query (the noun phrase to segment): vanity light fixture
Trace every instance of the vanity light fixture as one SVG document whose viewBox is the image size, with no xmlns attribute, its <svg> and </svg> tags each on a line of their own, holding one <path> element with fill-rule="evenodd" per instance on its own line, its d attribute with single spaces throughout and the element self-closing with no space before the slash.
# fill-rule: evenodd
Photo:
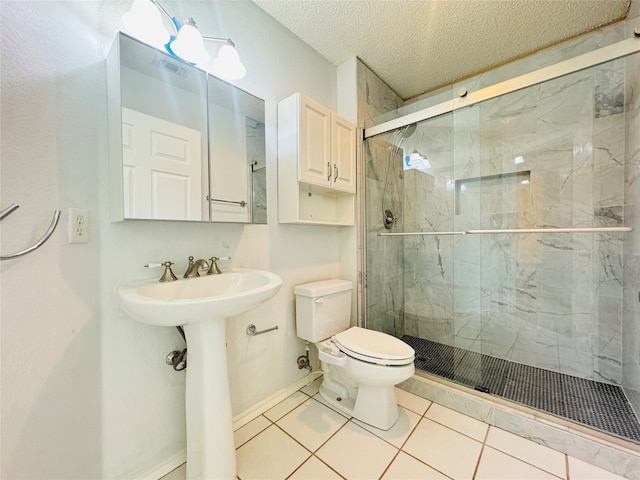
<svg viewBox="0 0 640 480">
<path fill-rule="evenodd" d="M 203 37 L 199 31 L 194 20 L 190 18 L 183 24 L 175 17 L 171 16 L 160 4 L 157 0 L 134 0 L 130 11 L 123 15 L 122 22 L 127 31 L 136 38 L 157 48 L 162 48 L 172 55 L 207 71 L 225 80 L 238 80 L 246 76 L 246 69 L 241 62 L 234 43 L 229 39 L 214 37 Z M 212 61 L 204 45 L 204 40 L 224 43 L 219 50 L 216 58 Z M 163 23 L 161 14 L 165 16 L 170 20 L 174 31 L 173 35 L 168 32 Z"/>
</svg>

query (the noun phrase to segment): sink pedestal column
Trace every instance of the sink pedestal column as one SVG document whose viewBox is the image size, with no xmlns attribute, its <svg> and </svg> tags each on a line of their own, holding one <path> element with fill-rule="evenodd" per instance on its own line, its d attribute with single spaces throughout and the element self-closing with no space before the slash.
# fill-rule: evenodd
<svg viewBox="0 0 640 480">
<path fill-rule="evenodd" d="M 211 318 L 210 320 L 184 325 L 184 330 L 188 347 L 186 377 L 186 422 L 187 444 L 187 480 L 220 479 L 236 479 L 235 449 L 232 422 L 232 413 L 228 381 L 226 342 L 226 318 Z"/>
</svg>

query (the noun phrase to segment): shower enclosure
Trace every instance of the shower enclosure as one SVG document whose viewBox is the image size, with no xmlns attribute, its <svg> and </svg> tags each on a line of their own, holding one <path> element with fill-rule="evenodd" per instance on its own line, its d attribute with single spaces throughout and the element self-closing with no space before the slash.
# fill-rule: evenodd
<svg viewBox="0 0 640 480">
<path fill-rule="evenodd" d="M 630 39 L 631 50 L 577 68 L 562 64 L 542 82 L 534 74 L 519 76 L 517 88 L 506 82 L 452 100 L 365 130 L 365 221 L 366 241 L 365 296 L 367 326 L 399 337 L 416 349 L 416 369 L 640 444 L 640 295 L 640 220 L 635 212 L 639 203 L 636 180 L 640 163 L 640 65 L 639 39 Z"/>
</svg>

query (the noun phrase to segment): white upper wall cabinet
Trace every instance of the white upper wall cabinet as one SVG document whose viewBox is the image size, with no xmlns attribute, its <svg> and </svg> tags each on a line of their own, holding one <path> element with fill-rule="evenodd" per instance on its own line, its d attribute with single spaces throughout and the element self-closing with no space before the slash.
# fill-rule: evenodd
<svg viewBox="0 0 640 480">
<path fill-rule="evenodd" d="M 356 127 L 326 107 L 298 92 L 278 103 L 278 177 L 279 223 L 325 224 L 332 225 L 354 225 L 355 212 L 356 156 Z"/>
</svg>

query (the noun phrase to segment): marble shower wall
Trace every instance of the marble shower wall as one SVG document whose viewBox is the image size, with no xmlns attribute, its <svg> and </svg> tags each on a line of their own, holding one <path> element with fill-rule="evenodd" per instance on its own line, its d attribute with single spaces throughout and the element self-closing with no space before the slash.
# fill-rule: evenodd
<svg viewBox="0 0 640 480">
<path fill-rule="evenodd" d="M 366 320 L 368 328 L 395 335 L 401 334 L 402 328 L 402 309 L 404 302 L 403 244 L 401 239 L 395 242 L 387 242 L 376 233 L 386 231 L 383 225 L 383 209 L 389 209 L 399 215 L 402 209 L 402 196 L 404 189 L 401 167 L 397 167 L 402 157 L 402 150 L 396 148 L 391 142 L 396 135 L 392 133 L 364 143 L 364 160 L 366 208 L 363 215 L 366 226 L 366 268 L 365 287 Z M 403 103 L 400 97 L 394 92 L 373 72 L 363 62 L 357 61 L 358 94 L 358 124 L 363 127 L 386 112 L 397 110 Z M 402 231 L 403 220 L 401 216 L 394 230 Z"/>
<path fill-rule="evenodd" d="M 402 159 L 389 156 L 392 133 L 366 142 L 368 248 L 376 247 L 369 255 L 368 278 L 368 320 L 370 327 L 398 335 L 408 334 L 518 362 L 590 379 L 623 384 L 623 364 L 638 376 L 639 362 L 638 320 L 623 321 L 623 258 L 625 267 L 635 265 L 625 255 L 625 234 L 553 234 L 396 237 L 372 237 L 382 225 L 370 212 L 380 212 L 381 190 L 394 194 L 396 188 L 383 180 L 385 162 L 396 161 L 395 173 L 403 185 L 402 220 L 396 231 L 456 231 L 472 229 L 608 226 L 629 225 L 631 199 L 625 197 L 625 151 L 630 152 L 628 115 L 638 104 L 625 105 L 625 60 L 619 60 L 420 123 L 416 132 L 403 143 L 404 155 L 415 151 L 428 157 L 432 169 L 399 171 Z M 621 39 L 621 26 L 615 26 L 536 55 L 512 66 L 513 76 Z M 480 87 L 507 78 L 508 66 L 466 82 Z M 396 266 L 402 264 L 404 293 L 386 294 L 383 287 L 399 283 Z M 640 378 L 625 374 L 638 398 Z M 629 301 L 624 304 L 637 317 L 637 304 Z M 627 87 L 638 80 L 627 71 Z M 625 333 L 626 351 L 635 353 L 623 356 L 623 327 Z M 398 111 L 416 110 L 414 105 L 406 105 Z M 635 162 L 639 162 L 636 144 Z"/>
</svg>

